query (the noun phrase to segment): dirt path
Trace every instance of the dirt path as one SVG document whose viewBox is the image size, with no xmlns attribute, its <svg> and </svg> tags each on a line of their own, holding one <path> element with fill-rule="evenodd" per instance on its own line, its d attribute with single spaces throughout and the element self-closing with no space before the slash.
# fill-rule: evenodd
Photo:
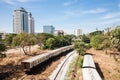
<svg viewBox="0 0 120 80">
<path fill-rule="evenodd" d="M 104 51 L 91 49 L 86 52 L 93 54 L 93 56 L 95 63 L 99 63 L 97 64 L 100 68 L 101 73 L 102 72 L 102 74 L 101 74 L 103 79 L 106 80 L 120 80 L 120 61 L 115 61 L 114 57 L 110 56 L 111 55 L 107 55 L 103 52 Z"/>
</svg>

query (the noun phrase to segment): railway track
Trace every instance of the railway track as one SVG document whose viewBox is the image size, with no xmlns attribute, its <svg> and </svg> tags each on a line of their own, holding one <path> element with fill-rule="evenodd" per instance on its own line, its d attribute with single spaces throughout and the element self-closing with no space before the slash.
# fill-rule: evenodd
<svg viewBox="0 0 120 80">
<path fill-rule="evenodd" d="M 49 76 L 49 79 L 52 80 L 65 80 L 66 77 L 65 76 L 69 67 L 69 63 L 70 64 L 72 59 L 76 56 L 78 55 L 74 53 L 76 52 L 74 50 L 73 52 L 69 53 L 66 57 L 61 63 L 62 64 L 59 64 L 57 68 L 53 73 L 53 74 Z"/>
</svg>

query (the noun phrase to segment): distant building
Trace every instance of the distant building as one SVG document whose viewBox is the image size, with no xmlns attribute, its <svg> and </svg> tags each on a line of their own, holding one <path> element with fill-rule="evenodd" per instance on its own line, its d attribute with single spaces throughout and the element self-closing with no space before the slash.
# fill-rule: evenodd
<svg viewBox="0 0 120 80">
<path fill-rule="evenodd" d="M 34 33 L 34 18 L 33 18 L 31 13 L 29 13 L 28 16 L 28 32 L 30 33 Z"/>
<path fill-rule="evenodd" d="M 82 31 L 80 29 L 76 29 L 74 32 L 75 35 L 78 36 L 82 34 Z"/>
<path fill-rule="evenodd" d="M 55 28 L 51 25 L 46 25 L 44 26 L 43 27 L 43 33 L 45 33 L 54 34 Z"/>
<path fill-rule="evenodd" d="M 21 7 L 22 8 L 14 10 L 13 17 L 13 32 L 18 34 L 19 33 L 24 32 L 29 33 L 33 33 L 34 31 L 34 22 L 31 12 L 29 15 L 28 13 L 25 9 Z"/>
<path fill-rule="evenodd" d="M 55 35 L 59 35 L 63 36 L 64 35 L 64 31 L 62 30 L 55 30 L 55 34 L 54 32 Z"/>
</svg>

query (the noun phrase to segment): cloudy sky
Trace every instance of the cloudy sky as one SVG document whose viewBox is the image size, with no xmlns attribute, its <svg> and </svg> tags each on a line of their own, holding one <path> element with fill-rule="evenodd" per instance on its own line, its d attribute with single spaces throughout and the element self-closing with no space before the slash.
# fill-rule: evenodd
<svg viewBox="0 0 120 80">
<path fill-rule="evenodd" d="M 0 0 L 0 31 L 11 32 L 13 31 L 13 11 L 18 8 L 21 7 L 23 7 L 27 10 L 25 11 L 31 12 L 35 20 L 35 32 L 42 32 L 42 26 L 45 25 L 52 25 L 54 26 L 56 30 L 63 30 L 67 33 L 74 33 L 74 30 L 79 28 L 82 29 L 83 33 L 88 33 L 92 31 L 95 31 L 97 27 L 100 30 L 102 30 L 106 28 L 107 27 L 111 27 L 116 25 L 120 25 L 120 0 Z"/>
</svg>

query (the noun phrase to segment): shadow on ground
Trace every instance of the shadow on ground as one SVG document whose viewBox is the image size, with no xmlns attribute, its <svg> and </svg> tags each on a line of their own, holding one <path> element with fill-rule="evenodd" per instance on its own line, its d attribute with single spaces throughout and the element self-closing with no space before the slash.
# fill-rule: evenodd
<svg viewBox="0 0 120 80">
<path fill-rule="evenodd" d="M 98 72 L 101 78 L 104 80 L 104 76 L 100 68 L 98 63 L 95 63 L 96 69 Z"/>
</svg>

